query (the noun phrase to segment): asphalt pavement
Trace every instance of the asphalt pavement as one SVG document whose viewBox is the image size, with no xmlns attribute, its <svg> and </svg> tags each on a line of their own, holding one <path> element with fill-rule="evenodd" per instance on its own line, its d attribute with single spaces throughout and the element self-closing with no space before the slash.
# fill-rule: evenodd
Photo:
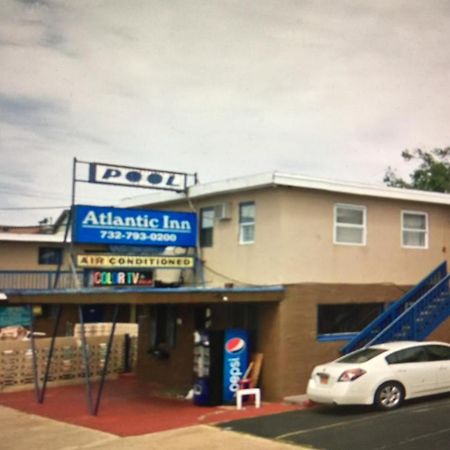
<svg viewBox="0 0 450 450">
<path fill-rule="evenodd" d="M 325 450 L 437 450 L 450 450 L 450 395 L 406 402 L 400 409 L 388 412 L 377 411 L 370 407 L 351 407 L 317 406 L 311 409 L 219 424 L 221 428 L 266 438 L 277 441 L 300 445 L 310 448 Z"/>
</svg>

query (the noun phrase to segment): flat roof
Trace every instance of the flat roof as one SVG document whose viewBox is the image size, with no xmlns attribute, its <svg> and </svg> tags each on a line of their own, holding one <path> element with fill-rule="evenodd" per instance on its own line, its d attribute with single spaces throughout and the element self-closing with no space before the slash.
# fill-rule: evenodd
<svg viewBox="0 0 450 450">
<path fill-rule="evenodd" d="M 148 204 L 153 205 L 181 201 L 187 198 L 198 198 L 240 191 L 258 189 L 269 187 L 284 186 L 318 190 L 330 192 L 341 193 L 390 199 L 411 201 L 435 204 L 450 205 L 450 195 L 448 194 L 367 184 L 354 183 L 302 176 L 297 174 L 278 172 L 271 172 L 207 183 L 190 186 L 187 194 L 168 192 L 167 191 L 122 199 L 118 206 L 123 207 L 136 207 Z"/>
<path fill-rule="evenodd" d="M 409 189 L 395 188 L 385 186 L 347 182 L 304 176 L 296 174 L 275 171 L 206 183 L 200 183 L 189 188 L 187 193 L 179 193 L 164 191 L 130 197 L 120 200 L 116 206 L 125 208 L 140 207 L 147 205 L 154 205 L 171 203 L 188 199 L 199 198 L 249 190 L 261 189 L 271 187 L 282 186 L 364 196 L 388 199 L 418 202 L 431 204 L 450 205 L 450 194 L 439 193 Z M 62 229 L 59 233 L 54 234 L 0 233 L 0 241 L 58 243 L 64 243 L 64 233 Z M 67 241 L 71 242 L 70 232 L 67 237 Z"/>
<path fill-rule="evenodd" d="M 34 304 L 38 303 L 49 304 L 146 304 L 169 303 L 181 303 L 186 304 L 203 303 L 270 302 L 280 302 L 284 297 L 285 288 L 281 285 L 266 286 L 238 287 L 229 288 L 211 287 L 150 288 L 152 287 L 103 288 L 58 289 L 40 290 L 3 290 L 7 298 L 4 304 Z"/>
<path fill-rule="evenodd" d="M 24 233 L 8 233 L 0 233 L 0 241 L 23 242 L 28 242 L 51 243 L 64 243 L 64 232 L 55 234 L 46 234 Z M 70 232 L 67 238 L 67 242 L 70 242 Z"/>
</svg>

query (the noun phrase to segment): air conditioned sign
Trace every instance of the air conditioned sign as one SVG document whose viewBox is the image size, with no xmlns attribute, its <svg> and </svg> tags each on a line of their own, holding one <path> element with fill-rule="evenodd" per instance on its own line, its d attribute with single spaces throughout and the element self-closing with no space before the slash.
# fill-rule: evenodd
<svg viewBox="0 0 450 450">
<path fill-rule="evenodd" d="M 126 186 L 157 189 L 171 190 L 180 192 L 185 190 L 187 186 L 187 174 L 183 173 L 130 167 L 114 165 L 110 165 L 99 163 L 89 163 L 89 177 L 88 181 L 92 183 L 108 184 L 113 185 L 122 185 Z"/>
<path fill-rule="evenodd" d="M 85 268 L 171 268 L 185 269 L 194 267 L 194 258 L 187 256 L 158 256 L 148 255 L 136 256 L 132 255 L 100 254 L 85 254 L 81 255 L 77 255 L 77 266 Z"/>
<path fill-rule="evenodd" d="M 149 246 L 169 246 L 194 247 L 196 243 L 197 218 L 196 213 L 146 210 L 139 210 L 81 205 L 76 205 L 74 211 L 73 242 L 80 243 L 111 244 Z"/>
</svg>

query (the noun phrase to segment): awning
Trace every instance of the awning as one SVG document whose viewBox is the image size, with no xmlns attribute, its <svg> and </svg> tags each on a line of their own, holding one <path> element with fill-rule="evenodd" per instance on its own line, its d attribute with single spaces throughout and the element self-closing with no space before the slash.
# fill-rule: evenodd
<svg viewBox="0 0 450 450">
<path fill-rule="evenodd" d="M 8 304 L 145 304 L 176 303 L 191 304 L 200 303 L 279 302 L 284 299 L 285 290 L 282 285 L 270 286 L 244 287 L 220 288 L 185 287 L 173 288 L 138 288 L 134 287 L 128 288 L 99 288 L 61 289 L 9 291 L 6 292 Z"/>
</svg>

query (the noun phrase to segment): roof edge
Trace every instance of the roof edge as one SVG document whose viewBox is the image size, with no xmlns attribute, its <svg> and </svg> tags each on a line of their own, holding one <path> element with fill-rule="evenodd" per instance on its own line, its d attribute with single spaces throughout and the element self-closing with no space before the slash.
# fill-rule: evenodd
<svg viewBox="0 0 450 450">
<path fill-rule="evenodd" d="M 122 199 L 119 207 L 137 207 L 145 205 L 155 205 L 163 203 L 169 203 L 191 199 L 245 190 L 258 189 L 273 186 L 283 186 L 317 190 L 363 196 L 375 197 L 396 200 L 412 201 L 435 204 L 450 205 L 450 195 L 448 194 L 383 186 L 359 183 L 355 183 L 303 176 L 295 174 L 276 171 L 195 185 L 190 187 L 187 194 L 181 193 L 171 193 L 165 192 Z"/>
</svg>

